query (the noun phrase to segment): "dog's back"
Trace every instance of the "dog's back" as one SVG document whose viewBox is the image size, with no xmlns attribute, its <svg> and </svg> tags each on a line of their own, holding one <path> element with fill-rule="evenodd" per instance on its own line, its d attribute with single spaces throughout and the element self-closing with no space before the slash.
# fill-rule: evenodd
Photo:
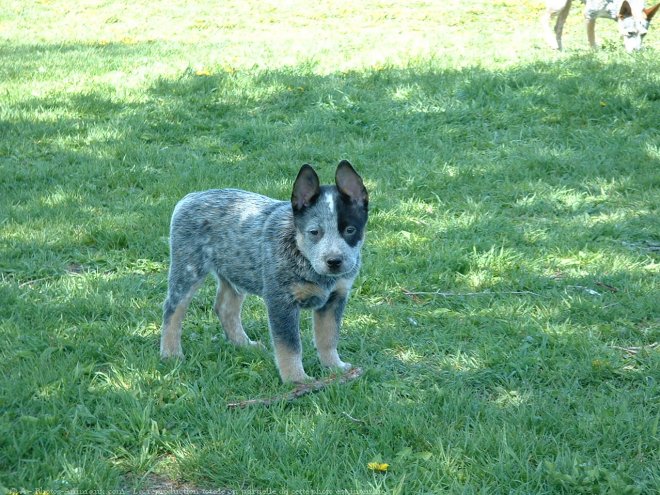
<svg viewBox="0 0 660 495">
<path fill-rule="evenodd" d="M 261 295 L 263 291 L 262 262 L 267 239 L 265 235 L 268 229 L 273 229 L 272 224 L 281 225 L 292 224 L 291 208 L 288 202 L 275 200 L 262 195 L 235 189 L 216 189 L 188 194 L 178 203 L 172 216 L 170 238 L 172 263 L 178 260 L 185 260 L 186 266 L 178 270 L 171 270 L 170 273 L 187 274 L 193 277 L 202 272 L 206 273 L 210 271 L 223 276 L 239 291 Z M 217 273 L 217 267 L 221 267 L 222 273 Z"/>
</svg>

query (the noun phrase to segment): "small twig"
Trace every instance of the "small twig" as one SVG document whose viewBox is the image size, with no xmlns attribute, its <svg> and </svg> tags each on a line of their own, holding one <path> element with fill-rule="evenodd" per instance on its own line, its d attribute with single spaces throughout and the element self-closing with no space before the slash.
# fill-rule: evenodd
<svg viewBox="0 0 660 495">
<path fill-rule="evenodd" d="M 584 291 L 590 295 L 597 296 L 602 296 L 602 294 L 588 287 L 579 285 L 568 285 L 567 288 L 579 289 Z"/>
<path fill-rule="evenodd" d="M 430 292 L 420 291 L 410 291 L 406 289 L 402 289 L 405 295 L 412 297 L 413 296 L 438 296 L 447 298 L 452 297 L 462 297 L 485 296 L 510 295 L 530 295 L 539 296 L 539 294 L 531 291 L 510 291 L 494 292 L 490 291 L 476 292 L 456 293 L 448 292 L 443 292 L 440 290 Z"/>
<path fill-rule="evenodd" d="M 21 289 L 28 286 L 32 286 L 39 283 L 49 280 L 52 277 L 42 277 L 44 278 L 32 279 L 21 283 L 17 286 Z"/>
<path fill-rule="evenodd" d="M 631 356 L 637 355 L 641 350 L 650 350 L 658 348 L 658 343 L 656 342 L 651 344 L 643 346 L 624 347 L 613 345 L 611 347 L 625 352 Z"/>
<path fill-rule="evenodd" d="M 629 242 L 623 241 L 622 244 L 626 247 L 630 249 L 641 250 L 651 252 L 660 252 L 660 243 L 653 241 L 647 240 L 640 242 Z"/>
<path fill-rule="evenodd" d="M 353 422 L 361 424 L 365 424 L 367 423 L 363 420 L 358 419 L 353 417 L 347 413 L 345 412 L 343 412 L 344 416 L 345 416 L 350 420 Z"/>
<path fill-rule="evenodd" d="M 332 384 L 343 384 L 358 378 L 364 373 L 363 369 L 357 367 L 349 369 L 346 373 L 339 375 L 332 375 L 326 378 L 308 383 L 303 383 L 298 385 L 291 391 L 285 394 L 268 398 L 263 398 L 251 399 L 230 403 L 226 404 L 229 409 L 238 408 L 243 408 L 254 405 L 269 406 L 275 403 L 283 401 L 292 401 L 304 395 L 318 391 Z"/>
<path fill-rule="evenodd" d="M 596 282 L 596 285 L 600 287 L 602 287 L 614 293 L 619 292 L 619 290 L 618 288 L 613 286 L 599 281 L 600 282 Z"/>
</svg>

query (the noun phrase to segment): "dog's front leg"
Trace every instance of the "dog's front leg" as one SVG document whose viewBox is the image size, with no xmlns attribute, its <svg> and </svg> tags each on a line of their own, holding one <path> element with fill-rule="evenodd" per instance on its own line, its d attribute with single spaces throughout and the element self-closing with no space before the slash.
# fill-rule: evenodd
<svg viewBox="0 0 660 495">
<path fill-rule="evenodd" d="M 343 362 L 340 358 L 337 349 L 339 338 L 339 334 L 342 318 L 348 295 L 348 289 L 345 287 L 340 287 L 333 292 L 327 302 L 322 308 L 315 310 L 313 315 L 314 339 L 321 364 L 328 367 L 335 367 L 347 370 L 351 368 L 351 364 Z"/>
<path fill-rule="evenodd" d="M 599 48 L 596 40 L 595 30 L 596 18 L 586 18 L 586 26 L 588 41 L 591 48 L 594 49 Z"/>
<path fill-rule="evenodd" d="M 572 0 L 548 0 L 546 3 L 546 8 L 542 16 L 542 25 L 546 39 L 552 49 L 562 50 L 562 35 L 564 26 L 571 7 Z M 552 25 L 552 20 L 555 16 L 557 18 L 553 30 Z"/>
<path fill-rule="evenodd" d="M 312 379 L 305 373 L 302 362 L 302 348 L 299 327 L 299 307 L 285 302 L 277 298 L 266 301 L 268 311 L 270 331 L 274 349 L 276 364 L 283 382 L 299 383 Z"/>
</svg>

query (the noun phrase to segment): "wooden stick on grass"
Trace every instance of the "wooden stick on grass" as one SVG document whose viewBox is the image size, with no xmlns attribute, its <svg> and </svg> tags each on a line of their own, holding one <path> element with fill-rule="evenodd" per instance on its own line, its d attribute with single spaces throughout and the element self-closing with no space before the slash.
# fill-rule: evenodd
<svg viewBox="0 0 660 495">
<path fill-rule="evenodd" d="M 525 290 L 513 291 L 497 291 L 495 292 L 486 290 L 481 292 L 465 292 L 461 293 L 447 292 L 443 292 L 440 290 L 432 291 L 410 291 L 402 287 L 403 294 L 410 297 L 415 296 L 438 296 L 447 298 L 452 297 L 462 297 L 485 296 L 517 295 L 529 295 L 538 296 L 539 294 L 534 292 Z"/>
<path fill-rule="evenodd" d="M 240 408 L 244 408 L 249 406 L 258 405 L 267 407 L 275 403 L 283 401 L 292 401 L 304 395 L 311 393 L 316 392 L 333 384 L 343 384 L 361 377 L 364 372 L 362 368 L 355 367 L 342 374 L 334 374 L 326 378 L 306 383 L 299 384 L 291 391 L 282 395 L 266 398 L 249 399 L 237 402 L 227 403 L 228 409 Z"/>
</svg>

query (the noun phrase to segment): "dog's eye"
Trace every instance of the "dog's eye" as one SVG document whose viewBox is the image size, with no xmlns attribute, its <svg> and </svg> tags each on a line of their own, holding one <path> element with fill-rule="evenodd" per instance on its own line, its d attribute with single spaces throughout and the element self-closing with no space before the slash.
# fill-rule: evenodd
<svg viewBox="0 0 660 495">
<path fill-rule="evenodd" d="M 346 226 L 345 233 L 348 235 L 353 235 L 355 234 L 357 229 L 353 226 L 348 226 L 347 228 Z"/>
<path fill-rule="evenodd" d="M 317 236 L 319 235 L 319 230 L 315 228 L 311 228 L 313 229 L 309 229 L 308 233 L 312 236 L 316 237 Z"/>
</svg>

